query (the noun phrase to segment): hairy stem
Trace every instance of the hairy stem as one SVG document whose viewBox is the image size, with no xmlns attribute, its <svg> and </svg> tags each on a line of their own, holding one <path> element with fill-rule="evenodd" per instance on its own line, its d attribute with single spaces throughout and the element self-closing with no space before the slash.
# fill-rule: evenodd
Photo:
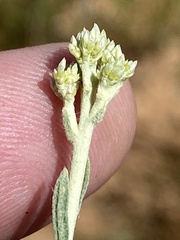
<svg viewBox="0 0 180 240">
<path fill-rule="evenodd" d="M 73 152 L 72 162 L 70 174 L 69 187 L 69 192 L 68 213 L 69 233 L 69 237 L 68 240 L 72 240 L 73 238 L 74 230 L 76 223 L 77 217 L 79 213 L 80 201 L 83 183 L 88 156 L 91 139 L 94 126 L 91 122 L 90 122 L 80 129 L 79 130 L 79 134 L 77 138 L 74 142 L 73 145 L 74 145 Z"/>
</svg>

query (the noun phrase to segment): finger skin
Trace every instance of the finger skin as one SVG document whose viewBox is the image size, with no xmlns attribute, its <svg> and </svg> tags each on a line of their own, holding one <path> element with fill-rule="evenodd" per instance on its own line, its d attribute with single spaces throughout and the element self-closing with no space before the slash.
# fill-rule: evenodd
<svg viewBox="0 0 180 240">
<path fill-rule="evenodd" d="M 50 87 L 50 80 L 52 71 L 63 57 L 67 58 L 70 63 L 73 60 L 68 51 L 66 43 L 60 43 L 8 51 L 0 53 L 0 177 L 0 240 L 13 239 L 18 239 L 38 229 L 50 220 L 51 210 L 51 201 L 53 190 L 52 190 L 59 173 L 64 165 L 69 166 L 71 155 L 71 147 L 66 139 L 61 119 L 62 102 L 56 97 Z M 134 136 L 136 112 L 132 91 L 128 81 L 109 105 L 103 121 L 96 127 L 93 137 L 90 151 L 91 167 L 91 177 L 87 195 L 99 188 L 115 172 L 128 151 L 131 145 Z"/>
</svg>

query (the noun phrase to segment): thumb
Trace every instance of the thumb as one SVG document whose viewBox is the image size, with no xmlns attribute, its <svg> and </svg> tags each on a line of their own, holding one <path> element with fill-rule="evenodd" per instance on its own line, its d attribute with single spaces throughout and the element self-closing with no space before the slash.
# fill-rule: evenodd
<svg viewBox="0 0 180 240">
<path fill-rule="evenodd" d="M 52 190 L 55 182 L 63 166 L 71 160 L 71 145 L 67 142 L 61 120 L 61 113 L 62 103 L 54 94 L 49 85 L 50 78 L 50 74 L 57 65 L 60 60 L 65 56 L 68 61 L 72 60 L 67 48 L 67 44 L 50 44 L 47 45 L 3 52 L 0 53 L 0 164 L 0 172 L 1 176 L 0 185 L 0 240 L 11 239 L 18 239 L 35 231 L 50 221 Z M 91 177 L 87 195 L 99 188 L 116 170 L 129 149 L 135 132 L 135 106 L 130 84 L 126 83 L 117 96 L 109 105 L 103 122 L 96 127 L 93 137 L 90 151 L 91 167 Z"/>
</svg>

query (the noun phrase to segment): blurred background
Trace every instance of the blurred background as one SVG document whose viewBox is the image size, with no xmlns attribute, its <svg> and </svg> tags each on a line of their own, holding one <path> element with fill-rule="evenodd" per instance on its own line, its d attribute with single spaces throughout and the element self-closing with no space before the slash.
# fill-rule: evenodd
<svg viewBox="0 0 180 240">
<path fill-rule="evenodd" d="M 180 239 L 180 106 L 180 15 L 180 0 L 174 0 L 58 0 L 33 0 L 29 1 L 19 0 L 0 0 L 0 50 L 4 50 L 53 42 L 68 41 L 72 34 L 76 34 L 84 27 L 91 29 L 95 21 L 101 29 L 105 29 L 109 38 L 120 44 L 127 58 L 139 60 L 136 73 L 131 81 L 137 104 L 137 131 L 131 151 L 117 173 L 96 193 L 84 202 L 76 232 L 75 240 L 176 240 Z"/>
</svg>

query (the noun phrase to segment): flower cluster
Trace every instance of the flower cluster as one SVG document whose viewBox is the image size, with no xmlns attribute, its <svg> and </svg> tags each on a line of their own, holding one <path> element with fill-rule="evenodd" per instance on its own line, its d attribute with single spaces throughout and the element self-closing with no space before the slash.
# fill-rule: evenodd
<svg viewBox="0 0 180 240">
<path fill-rule="evenodd" d="M 122 53 L 120 45 L 115 45 L 114 41 L 110 41 L 106 36 L 105 30 L 100 31 L 98 25 L 95 23 L 91 31 L 89 31 L 84 28 L 83 31 L 77 34 L 77 37 L 72 36 L 69 46 L 69 49 L 72 55 L 74 55 L 78 63 L 82 65 L 88 62 L 90 64 L 97 64 L 97 78 L 102 85 L 106 86 L 110 86 L 118 83 L 122 84 L 123 82 L 134 74 L 134 71 L 138 61 L 131 61 L 125 60 L 124 54 Z"/>
<path fill-rule="evenodd" d="M 98 59 L 102 57 L 103 53 L 103 52 L 107 46 L 109 40 L 108 40 L 106 36 L 106 33 L 103 29 L 100 33 L 100 30 L 97 24 L 94 24 L 94 25 L 91 31 L 86 30 L 84 27 L 83 31 L 77 34 L 77 37 L 72 36 L 70 41 L 69 48 L 70 51 L 72 55 L 74 55 L 78 63 L 88 62 L 91 63 L 96 63 Z"/>
<path fill-rule="evenodd" d="M 107 47 L 100 61 L 99 67 L 97 72 L 97 76 L 100 82 L 105 86 L 109 86 L 123 82 L 134 74 L 135 68 L 137 64 L 137 61 L 131 61 L 125 60 L 124 54 L 123 54 L 121 50 L 120 45 L 115 46 L 114 42 L 112 41 Z"/>
<path fill-rule="evenodd" d="M 135 69 L 138 61 L 131 61 L 125 60 L 125 56 L 122 52 L 120 45 L 115 45 L 114 41 L 111 41 L 107 38 L 106 33 L 103 29 L 101 32 L 97 24 L 94 25 L 91 31 L 89 31 L 84 28 L 82 32 L 78 33 L 76 37 L 72 36 L 71 41 L 70 39 L 69 49 L 71 53 L 76 59 L 77 63 L 74 63 L 66 67 L 66 62 L 65 58 L 60 62 L 58 68 L 54 70 L 53 78 L 54 77 L 53 87 L 56 93 L 61 96 L 65 98 L 70 98 L 74 97 L 77 91 L 80 81 L 79 82 L 80 76 L 79 74 L 82 70 L 82 76 L 87 76 L 87 72 L 83 72 L 84 71 L 92 71 L 87 69 L 82 66 L 85 65 L 94 66 L 95 71 L 97 71 L 93 73 L 99 83 L 99 89 L 100 89 L 115 85 L 118 87 L 122 86 L 123 82 L 134 74 Z M 89 79 L 82 79 L 83 84 L 90 85 L 92 80 L 88 78 Z M 78 63 L 81 68 L 78 69 Z"/>
<path fill-rule="evenodd" d="M 77 63 L 72 64 L 67 67 L 66 66 L 66 60 L 67 59 L 63 58 L 56 69 L 54 69 L 53 76 L 54 80 L 52 84 L 52 88 L 53 88 L 57 95 L 66 99 L 71 98 L 75 96 L 79 86 L 79 81 L 80 77 L 78 71 L 78 67 Z"/>
</svg>

